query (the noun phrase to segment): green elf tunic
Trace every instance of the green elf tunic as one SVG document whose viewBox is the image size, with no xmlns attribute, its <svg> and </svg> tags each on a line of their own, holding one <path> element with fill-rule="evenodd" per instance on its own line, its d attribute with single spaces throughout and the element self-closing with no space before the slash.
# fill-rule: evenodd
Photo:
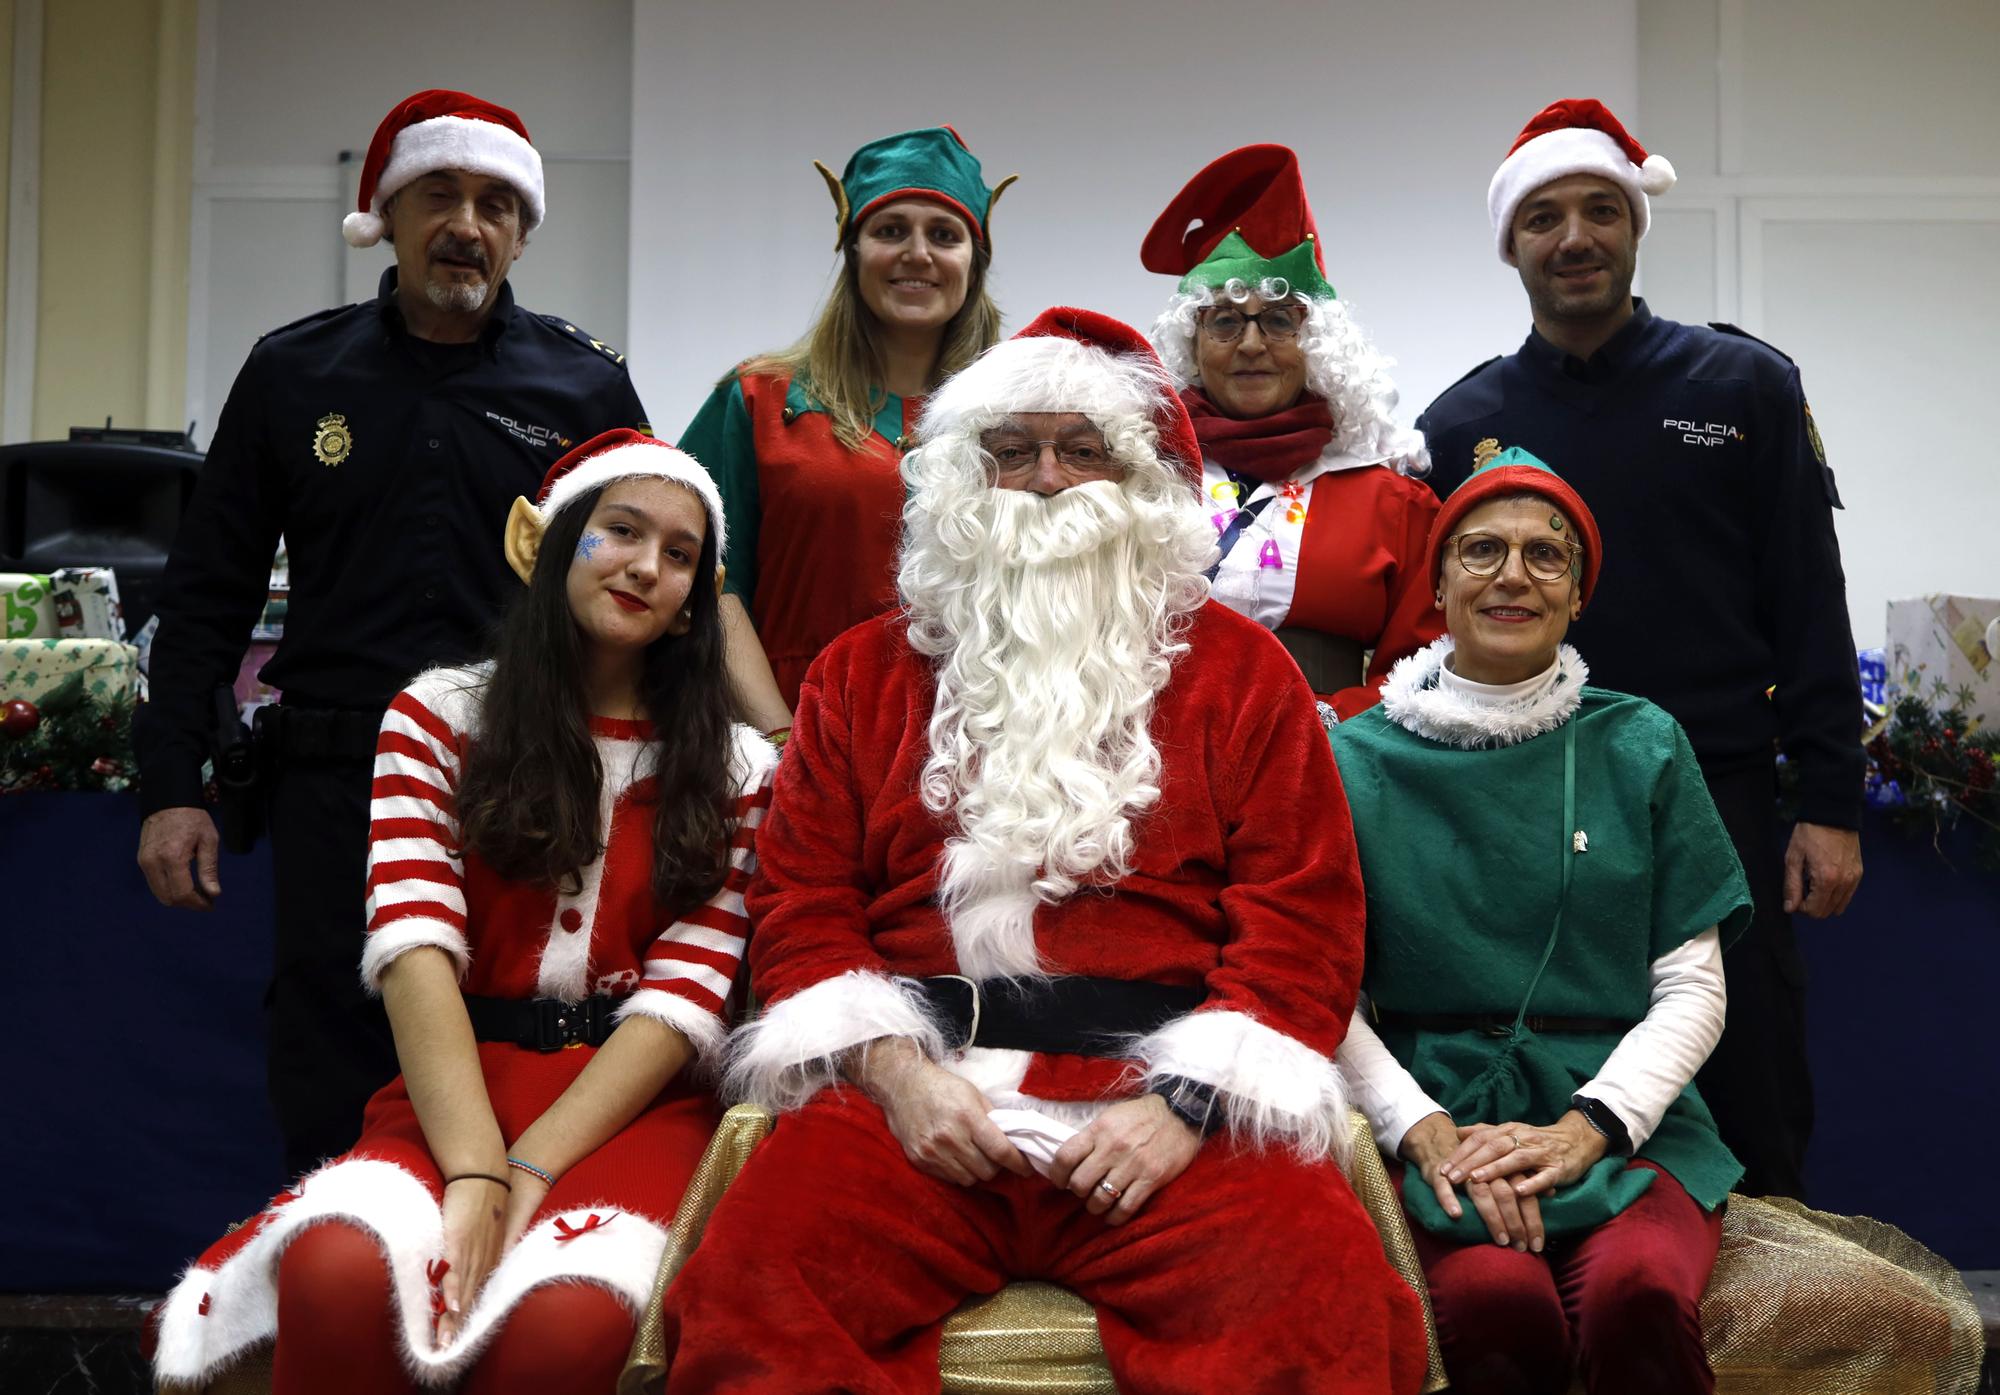
<svg viewBox="0 0 2000 1395">
<path fill-rule="evenodd" d="M 1649 965 L 1714 925 L 1728 941 L 1750 916 L 1748 888 L 1683 731 L 1663 710 L 1640 698 L 1584 686 L 1588 668 L 1564 645 L 1551 684 L 1533 699 L 1491 710 L 1439 690 L 1438 671 L 1452 646 L 1448 636 L 1398 664 L 1385 685 L 1384 704 L 1332 729 L 1331 740 L 1355 826 L 1367 896 L 1366 990 L 1379 1013 L 1498 1017 L 1498 1029 L 1442 1031 L 1379 1027 L 1383 1045 L 1456 1122 L 1555 1121 L 1610 1057 L 1625 1031 L 1534 1031 L 1529 1017 L 1610 1019 L 1637 1025 L 1649 1012 Z M 1636 1153 L 1670 1173 L 1705 1210 L 1718 1207 L 1741 1172 L 1691 1083 L 1685 1086 Z M 1578 1234 L 1616 1215 L 1650 1185 L 1655 1174 L 1608 1155 L 1582 1180 L 1541 1201 L 1549 1235 Z M 1485 1226 L 1471 1207 L 1452 1221 L 1414 1168 L 1405 1173 L 1405 1206 L 1427 1230 L 1465 1242 L 1485 1240 Z"/>
<path fill-rule="evenodd" d="M 738 596 L 752 617 L 787 707 L 795 706 L 804 672 L 824 647 L 848 628 L 894 608 L 896 563 L 904 490 L 899 470 L 903 444 L 921 412 L 922 400 L 886 395 L 863 447 L 851 450 L 834 436 L 832 419 L 802 385 L 784 375 L 738 373 L 717 387 L 684 432 L 678 444 L 707 468 L 722 494 L 730 541 L 725 590 Z"/>
</svg>

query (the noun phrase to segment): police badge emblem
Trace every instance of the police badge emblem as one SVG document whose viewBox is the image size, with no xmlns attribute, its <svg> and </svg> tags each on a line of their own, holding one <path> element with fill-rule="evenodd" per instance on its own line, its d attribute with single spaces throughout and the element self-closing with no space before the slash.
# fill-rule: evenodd
<svg viewBox="0 0 2000 1395">
<path fill-rule="evenodd" d="M 1809 404 L 1802 401 L 1805 422 L 1811 447 L 1818 463 L 1823 467 L 1827 464 L 1823 443 Z"/>
<path fill-rule="evenodd" d="M 352 447 L 352 436 L 343 414 L 331 413 L 318 420 L 313 443 L 315 457 L 327 467 L 339 466 L 349 455 Z"/>
<path fill-rule="evenodd" d="M 1473 448 L 1474 470 L 1482 469 L 1496 456 L 1502 451 L 1498 439 L 1489 437 L 1480 440 Z"/>
</svg>

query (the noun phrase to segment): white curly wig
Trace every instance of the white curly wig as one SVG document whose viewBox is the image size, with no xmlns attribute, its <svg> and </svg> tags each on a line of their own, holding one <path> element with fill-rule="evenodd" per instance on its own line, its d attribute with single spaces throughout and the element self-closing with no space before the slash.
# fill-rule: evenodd
<svg viewBox="0 0 2000 1395">
<path fill-rule="evenodd" d="M 1305 304 L 1309 310 L 1300 341 L 1307 369 L 1307 390 L 1327 401 L 1335 419 L 1335 435 L 1327 451 L 1377 461 L 1413 478 L 1428 474 L 1431 463 L 1420 433 L 1397 425 L 1392 417 L 1400 395 L 1389 373 L 1395 363 L 1373 344 L 1341 300 L 1315 297 L 1292 290 L 1281 278 L 1255 287 L 1234 278 L 1224 286 L 1174 294 L 1153 326 L 1149 337 L 1162 362 L 1184 385 L 1201 385 L 1194 344 L 1199 314 L 1204 309 L 1231 299 L 1239 303 L 1256 293 L 1268 303 L 1289 298 Z"/>
</svg>

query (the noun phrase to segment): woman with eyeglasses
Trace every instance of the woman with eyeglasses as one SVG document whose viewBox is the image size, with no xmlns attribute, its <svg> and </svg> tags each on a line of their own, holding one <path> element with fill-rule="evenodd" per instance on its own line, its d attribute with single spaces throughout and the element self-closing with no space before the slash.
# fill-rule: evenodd
<svg viewBox="0 0 2000 1395">
<path fill-rule="evenodd" d="M 1589 600 L 1602 564 L 1598 527 L 1582 499 L 1543 462 L 1519 449 L 1500 451 L 1445 500 L 1429 540 L 1423 571 L 1448 633 L 1390 671 L 1379 707 L 1335 728 L 1331 739 L 1354 821 L 1367 898 L 1366 1007 L 1357 1013 L 1337 1060 L 1384 1153 L 1403 1161 L 1402 1196 L 1431 1294 L 1445 1366 L 1455 1393 L 1567 1390 L 1576 1371 L 1589 1392 L 1712 1391 L 1698 1310 L 1721 1240 L 1721 1205 L 1741 1171 L 1690 1082 L 1722 1032 L 1725 1001 L 1721 940 L 1739 933 L 1751 913 L 1747 885 L 1681 727 L 1647 700 L 1590 687 L 1583 658 L 1561 641 Z"/>
<path fill-rule="evenodd" d="M 999 339 L 1000 314 L 987 292 L 990 211 L 1013 177 L 989 190 L 978 162 L 951 127 L 902 132 L 861 146 L 838 177 L 815 160 L 836 205 L 840 276 L 812 328 L 795 346 L 744 362 L 722 380 L 680 438 L 680 445 L 711 469 L 723 493 L 733 549 L 723 600 L 730 673 L 747 719 L 780 742 L 788 734 L 800 680 L 821 649 L 844 630 L 895 606 L 895 565 L 903 500 L 900 460 L 929 391 Z"/>
<path fill-rule="evenodd" d="M 1183 278 L 1150 336 L 1161 358 L 1187 386 L 1182 393 L 1203 448 L 1203 497 L 1222 552 L 1211 578 L 1215 598 L 1277 632 L 1322 701 L 1322 717 L 1343 720 L 1373 705 L 1391 664 L 1438 636 L 1439 627 L 1419 564 L 1437 501 L 1415 478 L 1429 471 L 1422 438 L 1390 418 L 1398 396 L 1385 359 L 1355 323 L 1324 276 L 1324 261 L 1294 152 L 1279 145 L 1256 145 L 1233 151 L 1204 168 L 1171 202 L 1146 236 L 1141 258 L 1147 269 Z"/>
</svg>

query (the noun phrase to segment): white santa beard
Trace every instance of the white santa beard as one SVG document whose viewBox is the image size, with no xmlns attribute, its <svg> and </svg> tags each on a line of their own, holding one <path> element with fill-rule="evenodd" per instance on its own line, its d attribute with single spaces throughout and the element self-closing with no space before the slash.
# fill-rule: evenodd
<svg viewBox="0 0 2000 1395">
<path fill-rule="evenodd" d="M 1159 756 L 1146 728 L 1155 698 L 1168 679 L 1178 621 L 1200 598 L 1185 569 L 1185 549 L 1157 541 L 1186 537 L 1169 500 L 1145 501 L 1115 482 L 1098 481 L 1052 496 L 988 489 L 973 504 L 984 543 L 979 555 L 946 559 L 937 548 L 917 567 L 933 582 L 912 643 L 942 659 L 929 735 L 932 752 L 922 775 L 925 803 L 956 814 L 961 832 L 945 845 L 940 892 L 961 970 L 973 977 L 1042 974 L 1032 935 L 1035 906 L 1065 898 L 1087 880 L 1114 881 L 1130 868 L 1132 820 L 1158 799 Z"/>
</svg>

